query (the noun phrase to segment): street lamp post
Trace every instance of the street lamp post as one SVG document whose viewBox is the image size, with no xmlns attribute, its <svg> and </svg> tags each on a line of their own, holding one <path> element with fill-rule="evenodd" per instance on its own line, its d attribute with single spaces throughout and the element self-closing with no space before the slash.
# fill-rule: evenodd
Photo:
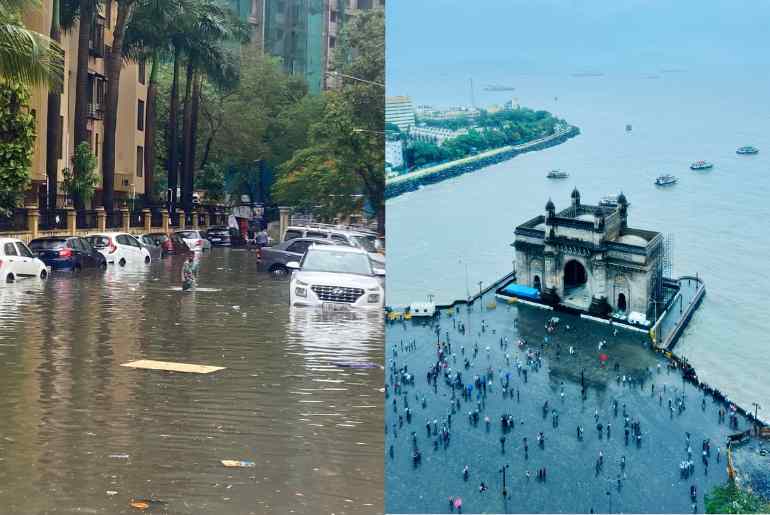
<svg viewBox="0 0 770 515">
<path fill-rule="evenodd" d="M 506 478 L 506 471 L 509 466 L 508 464 L 504 464 L 501 468 L 500 471 L 502 474 L 503 481 L 502 492 L 503 497 L 507 497 Z"/>
<path fill-rule="evenodd" d="M 755 428 L 755 432 L 758 432 L 758 409 L 761 409 L 761 405 L 760 405 L 756 402 L 752 402 L 752 407 L 753 405 L 755 409 L 754 420 Z"/>
</svg>

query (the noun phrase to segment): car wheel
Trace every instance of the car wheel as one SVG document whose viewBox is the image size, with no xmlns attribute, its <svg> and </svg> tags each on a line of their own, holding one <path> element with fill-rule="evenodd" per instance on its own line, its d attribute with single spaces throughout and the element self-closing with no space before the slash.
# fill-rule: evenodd
<svg viewBox="0 0 770 515">
<path fill-rule="evenodd" d="M 6 281 L 7 283 L 11 283 L 15 282 L 15 277 L 13 273 L 9 273 L 6 277 Z"/>
<path fill-rule="evenodd" d="M 47 279 L 48 275 L 48 273 L 46 269 L 44 269 L 40 272 L 39 276 L 41 280 L 43 280 Z"/>
<path fill-rule="evenodd" d="M 150 264 L 151 260 L 150 256 L 145 256 L 144 262 L 146 263 L 144 264 Z"/>
<path fill-rule="evenodd" d="M 107 266 L 107 262 L 106 260 L 101 262 L 100 267 L 101 270 L 106 270 Z"/>
<path fill-rule="evenodd" d="M 271 270 L 272 273 L 278 276 L 281 276 L 286 275 L 289 273 L 289 269 L 286 267 L 282 265 L 274 265 Z"/>
<path fill-rule="evenodd" d="M 124 266 L 126 265 L 126 261 L 125 258 L 121 258 L 118 263 L 120 266 Z"/>
</svg>

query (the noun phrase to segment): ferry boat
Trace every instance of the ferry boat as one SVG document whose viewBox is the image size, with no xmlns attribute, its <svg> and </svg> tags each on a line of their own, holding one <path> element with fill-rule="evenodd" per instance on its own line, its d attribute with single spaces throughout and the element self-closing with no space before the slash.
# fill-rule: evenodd
<svg viewBox="0 0 770 515">
<path fill-rule="evenodd" d="M 625 129 L 628 132 L 632 131 L 632 125 L 630 124 L 626 124 Z"/>
<path fill-rule="evenodd" d="M 660 186 L 665 186 L 672 185 L 676 183 L 678 179 L 674 176 L 669 174 L 658 176 L 655 181 L 655 185 Z"/>
<path fill-rule="evenodd" d="M 751 146 L 745 146 L 738 148 L 736 152 L 737 154 L 746 155 L 751 155 L 756 154 L 760 151 L 755 147 Z"/>
<path fill-rule="evenodd" d="M 713 163 L 708 162 L 706 161 L 700 160 L 695 162 L 694 162 L 689 166 L 693 170 L 704 170 L 713 168 Z"/>
<path fill-rule="evenodd" d="M 552 170 L 547 174 L 547 178 L 554 179 L 559 179 L 568 178 L 569 174 L 566 172 L 558 170 Z"/>
</svg>

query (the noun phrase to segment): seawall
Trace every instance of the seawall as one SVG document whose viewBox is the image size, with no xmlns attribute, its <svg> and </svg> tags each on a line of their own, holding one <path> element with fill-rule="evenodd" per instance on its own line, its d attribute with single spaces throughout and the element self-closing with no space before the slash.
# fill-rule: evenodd
<svg viewBox="0 0 770 515">
<path fill-rule="evenodd" d="M 542 139 L 514 146 L 502 148 L 486 152 L 480 155 L 462 159 L 433 167 L 408 173 L 386 182 L 385 193 L 385 199 L 394 197 L 407 192 L 416 190 L 421 186 L 435 183 L 505 161 L 525 152 L 541 150 L 560 144 L 567 140 L 580 134 L 579 128 L 572 126 L 566 130 Z"/>
</svg>

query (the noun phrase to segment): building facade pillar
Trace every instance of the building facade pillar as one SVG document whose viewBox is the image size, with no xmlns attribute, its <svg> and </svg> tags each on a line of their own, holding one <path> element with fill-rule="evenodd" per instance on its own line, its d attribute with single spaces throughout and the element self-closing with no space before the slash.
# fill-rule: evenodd
<svg viewBox="0 0 770 515">
<path fill-rule="evenodd" d="M 142 210 L 144 223 L 144 231 L 147 233 L 151 232 L 152 226 L 152 213 L 150 209 L 146 208 Z"/>
<path fill-rule="evenodd" d="M 185 213 L 183 209 L 177 209 L 177 213 L 179 221 L 179 225 L 178 226 L 180 230 L 184 230 L 186 227 L 186 217 Z"/>
<path fill-rule="evenodd" d="M 28 230 L 30 234 L 30 239 L 34 239 L 38 237 L 39 220 L 40 214 L 39 209 L 35 206 L 31 206 L 27 208 L 27 220 Z"/>
<path fill-rule="evenodd" d="M 169 228 L 169 213 L 167 209 L 164 208 L 160 210 L 161 214 L 162 226 L 162 232 L 166 234 L 170 233 Z"/>
<path fill-rule="evenodd" d="M 67 230 L 69 234 L 73 235 L 76 233 L 77 227 L 76 210 L 69 206 L 66 210 L 66 216 Z"/>
<path fill-rule="evenodd" d="M 130 228 L 130 211 L 126 208 L 121 208 L 120 210 L 122 218 L 122 231 L 125 232 L 129 232 Z"/>
<path fill-rule="evenodd" d="M 101 206 L 96 208 L 97 229 L 102 232 L 106 230 L 106 213 L 105 208 Z"/>
<path fill-rule="evenodd" d="M 199 221 L 199 214 L 197 210 L 194 210 L 192 214 L 192 225 L 193 229 L 199 229 L 200 224 Z"/>
</svg>

